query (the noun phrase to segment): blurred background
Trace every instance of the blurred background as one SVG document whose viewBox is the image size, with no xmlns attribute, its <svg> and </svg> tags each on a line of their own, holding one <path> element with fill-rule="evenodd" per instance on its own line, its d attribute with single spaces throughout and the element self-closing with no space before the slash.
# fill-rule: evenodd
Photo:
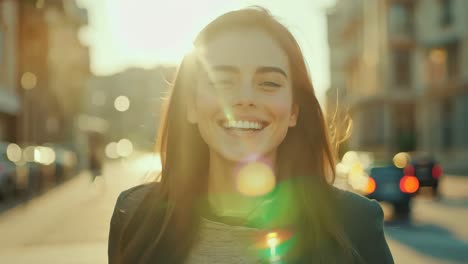
<svg viewBox="0 0 468 264">
<path fill-rule="evenodd" d="M 120 191 L 154 178 L 160 169 L 159 157 L 153 153 L 160 114 L 161 103 L 180 60 L 191 47 L 191 42 L 203 26 L 222 13 L 251 5 L 265 6 L 292 31 L 302 47 L 317 95 L 337 139 L 349 134 L 339 150 L 336 186 L 379 200 L 385 211 L 385 229 L 396 263 L 468 263 L 468 92 L 468 0 L 303 0 L 173 1 L 151 0 L 0 0 L 0 263 L 107 263 L 107 233 L 115 200 Z M 347 129 L 350 120 L 353 129 Z"/>
</svg>

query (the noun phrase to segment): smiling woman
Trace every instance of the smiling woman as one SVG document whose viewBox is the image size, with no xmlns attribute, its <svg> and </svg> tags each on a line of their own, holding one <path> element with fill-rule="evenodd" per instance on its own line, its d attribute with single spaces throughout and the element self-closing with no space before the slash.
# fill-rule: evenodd
<svg viewBox="0 0 468 264">
<path fill-rule="evenodd" d="M 124 192 L 119 197 L 112 217 L 109 238 L 109 263 L 365 263 L 394 263 L 383 233 L 383 213 L 378 203 L 357 195 L 334 188 L 330 181 L 334 176 L 335 163 L 325 121 L 307 71 L 301 49 L 290 32 L 263 8 L 248 8 L 224 14 L 207 25 L 195 39 L 193 52 L 187 55 L 181 63 L 164 112 L 160 128 L 157 151 L 161 156 L 161 181 L 138 186 Z"/>
</svg>

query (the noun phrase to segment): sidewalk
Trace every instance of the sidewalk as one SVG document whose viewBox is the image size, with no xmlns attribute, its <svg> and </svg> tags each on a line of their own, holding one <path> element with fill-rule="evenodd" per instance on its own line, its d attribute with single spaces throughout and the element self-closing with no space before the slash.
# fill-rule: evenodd
<svg viewBox="0 0 468 264">
<path fill-rule="evenodd" d="M 104 190 L 102 182 L 95 184 L 90 181 L 90 175 L 86 173 L 81 173 L 69 181 L 51 190 L 47 193 L 0 215 L 0 255 L 1 263 L 88 263 L 107 263 L 107 248 L 108 226 L 114 203 L 119 191 L 114 184 L 108 184 Z"/>
<path fill-rule="evenodd" d="M 91 182 L 91 176 L 86 172 L 82 173 L 42 195 L 24 204 L 0 214 L 0 263 L 12 263 L 19 264 L 26 263 L 67 264 L 71 263 L 86 264 L 107 263 L 107 244 L 110 220 L 117 197 L 120 192 L 142 182 L 144 174 L 139 166 L 133 166 L 134 161 L 116 161 L 105 165 L 103 177 L 97 177 L 95 182 Z"/>
</svg>

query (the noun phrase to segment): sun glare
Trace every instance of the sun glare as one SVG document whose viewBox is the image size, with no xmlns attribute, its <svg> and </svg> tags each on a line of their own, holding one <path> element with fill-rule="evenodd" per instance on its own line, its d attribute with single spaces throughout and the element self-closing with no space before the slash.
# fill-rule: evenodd
<svg viewBox="0 0 468 264">
<path fill-rule="evenodd" d="M 213 0 L 187 1 L 136 0 L 119 0 L 108 4 L 108 9 L 110 13 L 110 21 L 112 30 L 113 42 L 116 46 L 123 56 L 127 56 L 135 58 L 135 62 L 148 65 L 160 62 L 167 63 L 172 63 L 179 62 L 185 54 L 191 50 L 193 39 L 206 23 L 229 8 L 228 4 Z"/>
</svg>

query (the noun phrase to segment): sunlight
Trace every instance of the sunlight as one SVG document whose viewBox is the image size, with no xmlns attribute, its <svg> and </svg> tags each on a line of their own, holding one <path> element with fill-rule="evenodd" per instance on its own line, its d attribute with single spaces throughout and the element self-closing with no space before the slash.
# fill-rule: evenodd
<svg viewBox="0 0 468 264">
<path fill-rule="evenodd" d="M 110 16 L 110 22 L 112 30 L 113 42 L 121 53 L 122 57 L 134 57 L 137 63 L 149 66 L 158 62 L 169 63 L 180 61 L 185 54 L 192 49 L 192 42 L 196 35 L 208 22 L 228 8 L 229 4 L 223 3 L 222 5 L 216 0 L 186 1 L 124 0 L 119 0 L 108 4 Z"/>
</svg>

